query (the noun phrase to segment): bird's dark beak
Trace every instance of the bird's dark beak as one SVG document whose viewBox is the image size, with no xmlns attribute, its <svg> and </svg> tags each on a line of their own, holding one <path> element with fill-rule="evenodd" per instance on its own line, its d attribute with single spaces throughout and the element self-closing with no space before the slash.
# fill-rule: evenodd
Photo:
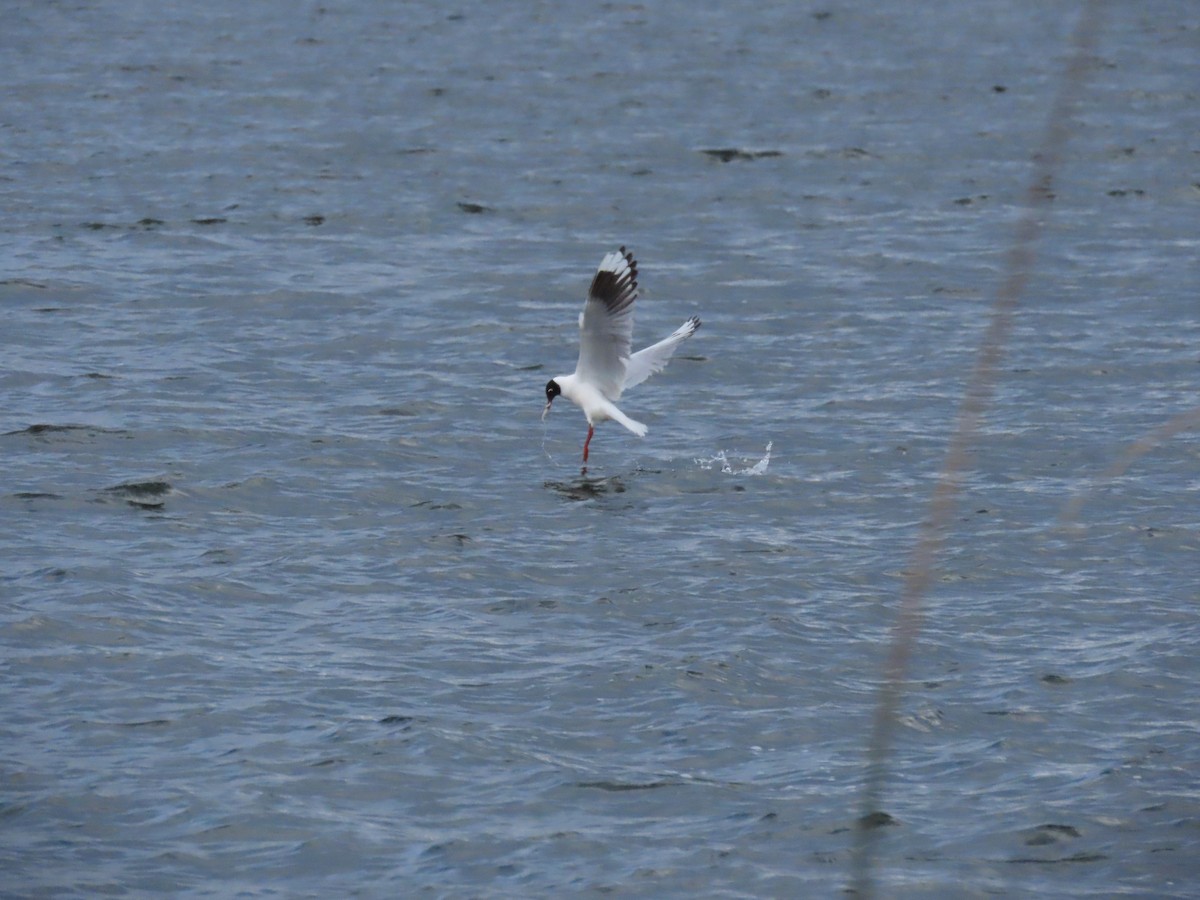
<svg viewBox="0 0 1200 900">
<path fill-rule="evenodd" d="M 543 422 L 549 413 L 551 409 L 552 400 L 548 400 L 544 408 L 541 418 Z"/>
</svg>

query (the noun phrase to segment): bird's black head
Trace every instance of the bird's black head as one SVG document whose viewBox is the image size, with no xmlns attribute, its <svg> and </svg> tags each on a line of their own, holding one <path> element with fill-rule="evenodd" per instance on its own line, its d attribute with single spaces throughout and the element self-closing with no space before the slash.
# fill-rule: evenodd
<svg viewBox="0 0 1200 900">
<path fill-rule="evenodd" d="M 552 378 L 547 384 L 545 389 L 546 403 L 541 417 L 543 422 L 550 411 L 553 399 L 561 394 L 561 386 Z"/>
</svg>

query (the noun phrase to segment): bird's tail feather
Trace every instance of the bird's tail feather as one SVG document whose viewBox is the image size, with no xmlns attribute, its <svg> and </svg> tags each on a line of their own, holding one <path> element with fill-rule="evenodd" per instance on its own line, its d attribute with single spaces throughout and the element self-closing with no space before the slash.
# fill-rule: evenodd
<svg viewBox="0 0 1200 900">
<path fill-rule="evenodd" d="M 646 425 L 630 418 L 616 409 L 616 414 L 612 417 L 627 429 L 639 437 L 644 437 L 648 430 Z"/>
</svg>

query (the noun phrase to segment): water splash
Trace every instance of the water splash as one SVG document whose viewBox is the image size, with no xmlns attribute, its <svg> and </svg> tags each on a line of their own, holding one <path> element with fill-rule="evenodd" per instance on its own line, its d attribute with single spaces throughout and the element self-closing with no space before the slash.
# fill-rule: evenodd
<svg viewBox="0 0 1200 900">
<path fill-rule="evenodd" d="M 693 461 L 702 469 L 709 470 L 719 463 L 721 473 L 732 475 L 761 475 L 766 474 L 770 459 L 773 442 L 767 442 L 764 455 L 754 465 L 740 469 L 735 469 L 729 460 L 726 451 L 722 450 L 718 452 L 716 456 L 707 459 L 697 458 Z"/>
</svg>

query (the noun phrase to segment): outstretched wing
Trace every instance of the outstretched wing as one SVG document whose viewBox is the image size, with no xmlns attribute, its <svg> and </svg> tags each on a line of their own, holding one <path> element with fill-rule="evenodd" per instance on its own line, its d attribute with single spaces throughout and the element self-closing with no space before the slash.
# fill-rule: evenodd
<svg viewBox="0 0 1200 900">
<path fill-rule="evenodd" d="M 638 295 L 637 266 L 634 256 L 622 246 L 618 252 L 606 253 L 592 282 L 580 321 L 580 353 L 575 374 L 582 380 L 595 386 L 611 401 L 618 399 L 626 380 L 626 364 L 630 356 L 633 325 L 633 307 Z"/>
<path fill-rule="evenodd" d="M 701 323 L 699 318 L 693 316 L 668 337 L 663 340 L 632 355 L 626 363 L 626 375 L 623 387 L 627 389 L 642 382 L 665 367 L 679 345 L 697 331 Z"/>
</svg>

